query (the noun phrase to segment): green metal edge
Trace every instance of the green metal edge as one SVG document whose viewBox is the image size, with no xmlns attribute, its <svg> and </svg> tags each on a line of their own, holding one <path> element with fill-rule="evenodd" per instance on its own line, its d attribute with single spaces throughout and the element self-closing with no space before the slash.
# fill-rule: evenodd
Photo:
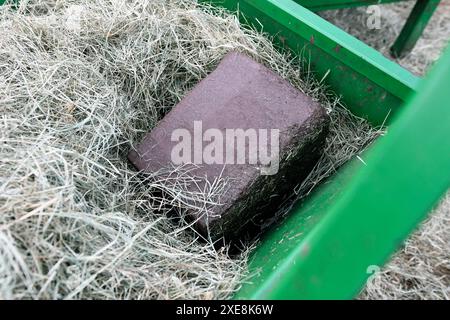
<svg viewBox="0 0 450 320">
<path fill-rule="evenodd" d="M 207 2 L 233 10 L 239 10 L 241 21 L 260 29 L 274 36 L 274 41 L 283 47 L 290 50 L 299 55 L 303 54 L 310 58 L 311 68 L 315 72 L 318 79 L 322 79 L 326 75 L 324 82 L 342 95 L 342 100 L 353 113 L 369 120 L 375 125 L 381 124 L 386 118 L 389 113 L 394 114 L 401 106 L 406 98 L 415 91 L 420 79 L 394 62 L 389 60 L 380 53 L 303 7 L 290 0 L 200 0 L 200 2 Z"/>
<path fill-rule="evenodd" d="M 410 0 L 293 0 L 303 6 L 315 12 L 320 11 L 354 7 L 375 5 L 386 4 L 398 2 L 412 1 Z"/>
<path fill-rule="evenodd" d="M 259 274 L 244 285 L 234 298 L 239 299 L 347 299 L 355 297 L 371 273 L 384 263 L 450 186 L 450 126 L 450 92 L 447 87 L 450 82 L 450 48 L 432 71 L 428 79 L 421 85 L 419 93 L 410 100 L 384 136 L 378 139 L 374 146 L 363 155 L 365 165 L 354 160 L 331 181 L 327 183 L 303 204 L 293 211 L 287 220 L 273 230 L 262 240 L 250 262 L 250 270 Z"/>
</svg>

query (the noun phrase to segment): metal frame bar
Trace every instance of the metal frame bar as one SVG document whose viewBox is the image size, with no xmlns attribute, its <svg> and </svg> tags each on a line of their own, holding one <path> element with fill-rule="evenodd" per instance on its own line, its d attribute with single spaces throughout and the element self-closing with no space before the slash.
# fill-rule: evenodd
<svg viewBox="0 0 450 320">
<path fill-rule="evenodd" d="M 383 4 L 398 2 L 410 1 L 412 0 L 293 0 L 303 6 L 315 12 L 319 11 L 339 9 L 346 8 L 364 6 Z"/>
<path fill-rule="evenodd" d="M 416 43 L 421 36 L 424 30 L 441 0 L 418 0 L 406 22 L 401 32 L 393 46 L 391 48 L 391 54 L 395 57 L 402 57 L 413 49 Z"/>
<path fill-rule="evenodd" d="M 417 0 L 413 9 L 408 18 L 406 23 L 396 41 L 391 48 L 391 54 L 395 57 L 403 57 L 413 49 L 416 43 L 421 36 L 427 24 L 441 0 Z M 397 2 L 412 1 L 410 0 L 293 0 L 297 3 L 315 12 L 326 10 L 363 6 L 392 3 Z"/>
<path fill-rule="evenodd" d="M 450 137 L 450 92 L 447 87 L 450 82 L 450 48 L 421 87 L 418 94 L 411 99 L 391 126 L 387 135 L 379 139 L 376 143 L 363 157 L 366 164 L 354 161 L 329 183 L 316 192 L 307 202 L 300 204 L 282 224 L 270 232 L 261 242 L 250 263 L 250 271 L 260 273 L 241 288 L 235 298 L 269 299 L 349 299 L 356 296 L 368 277 L 381 266 L 429 211 L 450 185 L 450 140 L 443 137 Z"/>
<path fill-rule="evenodd" d="M 239 9 L 240 14 L 248 24 L 261 27 L 274 37 L 274 41 L 298 54 L 308 50 L 319 79 L 328 73 L 328 84 L 337 92 L 341 92 L 350 109 L 356 114 L 365 116 L 374 123 L 378 123 L 391 108 L 395 113 L 388 134 L 377 141 L 362 157 L 367 165 L 357 160 L 353 160 L 303 202 L 298 204 L 288 217 L 266 234 L 250 260 L 250 271 L 258 274 L 245 284 L 234 298 L 271 299 L 353 298 L 364 284 L 373 265 L 381 266 L 422 219 L 450 185 L 450 153 L 441 151 L 450 150 L 450 140 L 442 138 L 450 135 L 450 93 L 446 88 L 450 80 L 450 51 L 434 70 L 429 80 L 421 84 L 420 94 L 414 96 L 418 79 L 374 50 L 292 1 L 280 0 L 211 0 L 231 9 Z M 415 97 L 405 106 L 401 106 L 411 97 Z M 370 95 L 375 89 L 377 94 Z"/>
</svg>

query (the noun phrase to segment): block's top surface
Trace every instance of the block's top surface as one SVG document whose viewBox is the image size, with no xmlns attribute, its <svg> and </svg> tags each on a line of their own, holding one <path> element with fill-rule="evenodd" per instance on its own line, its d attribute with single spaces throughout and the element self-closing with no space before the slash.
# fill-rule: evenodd
<svg viewBox="0 0 450 320">
<path fill-rule="evenodd" d="M 225 129 L 280 129 L 280 150 L 283 144 L 284 133 L 291 127 L 301 125 L 316 112 L 322 115 L 323 111 L 319 104 L 295 88 L 288 82 L 267 68 L 241 53 L 231 52 L 225 56 L 216 69 L 204 79 L 175 106 L 142 141 L 136 148 L 137 154 L 133 152 L 130 156 L 133 163 L 138 169 L 153 171 L 170 162 L 170 153 L 176 142 L 171 142 L 171 135 L 174 130 L 184 128 L 192 132 L 194 127 L 194 121 L 202 121 L 202 132 L 210 128 L 215 128 L 225 131 Z"/>
<path fill-rule="evenodd" d="M 174 130 L 182 128 L 186 129 L 194 135 L 194 121 L 201 121 L 203 133 L 209 128 L 218 129 L 225 134 L 225 129 L 279 129 L 279 147 L 280 153 L 290 141 L 293 134 L 299 135 L 299 128 L 308 127 L 308 121 L 312 118 L 320 118 L 326 116 L 323 108 L 309 97 L 295 88 L 287 81 L 267 68 L 241 53 L 231 52 L 225 56 L 216 69 L 192 89 L 158 124 L 129 155 L 129 159 L 139 170 L 156 171 L 171 164 L 171 152 L 178 141 L 171 141 L 171 136 Z M 204 165 L 198 169 L 197 175 L 211 177 L 222 175 L 236 180 L 226 198 L 232 199 L 241 193 L 243 188 L 259 175 L 259 170 L 254 166 L 246 164 L 240 165 L 213 165 Z"/>
</svg>

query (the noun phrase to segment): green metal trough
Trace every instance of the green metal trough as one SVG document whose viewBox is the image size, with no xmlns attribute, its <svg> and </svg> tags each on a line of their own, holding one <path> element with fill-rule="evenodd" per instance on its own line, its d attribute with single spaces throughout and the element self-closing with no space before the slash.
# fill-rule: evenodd
<svg viewBox="0 0 450 320">
<path fill-rule="evenodd" d="M 250 260 L 250 270 L 257 275 L 243 285 L 235 299 L 348 299 L 356 296 L 373 270 L 385 263 L 389 256 L 397 250 L 408 235 L 423 219 L 450 186 L 450 55 L 449 49 L 426 79 L 420 79 L 376 51 L 318 16 L 298 3 L 338 4 L 335 8 L 366 3 L 395 1 L 364 1 L 250 0 L 198 0 L 230 9 L 241 17 L 243 22 L 270 34 L 281 50 L 289 50 L 298 55 L 307 54 L 311 61 L 311 67 L 319 79 L 323 79 L 336 92 L 340 94 L 347 107 L 356 115 L 366 118 L 374 125 L 379 125 L 387 119 L 390 131 L 374 143 L 362 156 L 364 163 L 356 159 L 341 168 L 337 174 L 318 188 L 305 200 L 297 204 L 289 216 L 264 236 Z"/>
</svg>

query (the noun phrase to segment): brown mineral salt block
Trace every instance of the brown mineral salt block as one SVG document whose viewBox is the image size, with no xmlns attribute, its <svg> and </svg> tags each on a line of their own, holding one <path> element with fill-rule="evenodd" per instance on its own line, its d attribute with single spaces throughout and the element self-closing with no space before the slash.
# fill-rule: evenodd
<svg viewBox="0 0 450 320">
<path fill-rule="evenodd" d="M 231 52 L 225 56 L 216 69 L 189 92 L 127 156 L 137 169 L 152 172 L 186 163 L 197 164 L 192 174 L 210 181 L 220 176 L 228 181 L 224 194 L 220 198 L 221 205 L 215 206 L 208 213 L 199 217 L 192 213 L 198 231 L 214 240 L 224 237 L 229 240 L 238 237 L 252 219 L 261 214 L 267 215 L 272 213 L 278 202 L 308 175 L 321 155 L 328 130 L 329 119 L 324 109 L 316 102 L 269 69 L 241 53 Z"/>
</svg>

